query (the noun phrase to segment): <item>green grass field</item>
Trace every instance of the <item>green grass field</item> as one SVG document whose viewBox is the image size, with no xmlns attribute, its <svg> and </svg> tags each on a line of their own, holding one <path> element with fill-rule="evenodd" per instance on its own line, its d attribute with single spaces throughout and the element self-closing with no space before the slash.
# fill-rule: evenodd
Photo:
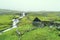
<svg viewBox="0 0 60 40">
<path fill-rule="evenodd" d="M 32 23 L 32 22 L 36 16 L 37 17 L 41 20 L 44 21 L 48 21 L 52 20 L 50 21 L 60 22 L 60 17 L 59 19 L 60 16 L 57 16 L 56 12 L 55 14 L 53 13 L 54 14 L 50 13 L 52 14 L 48 14 L 45 16 L 42 14 L 36 14 L 30 13 L 32 14 L 29 14 L 20 20 L 20 21 L 17 28 L 11 30 L 4 33 L 3 32 L 1 36 L 0 34 L 0 40 L 60 40 L 60 36 L 58 35 L 60 35 L 60 31 L 58 31 L 55 27 L 51 28 L 50 28 L 47 26 L 46 26 L 42 28 L 33 26 Z M 14 16 L 15 15 L 9 15 L 11 14 L 7 15 L 0 15 L 0 31 L 2 31 L 11 27 L 13 26 L 11 26 L 12 24 L 12 20 Z M 20 33 L 21 31 L 21 35 L 18 35 L 16 31 L 17 29 Z M 33 30 L 31 29 L 36 28 Z"/>
</svg>

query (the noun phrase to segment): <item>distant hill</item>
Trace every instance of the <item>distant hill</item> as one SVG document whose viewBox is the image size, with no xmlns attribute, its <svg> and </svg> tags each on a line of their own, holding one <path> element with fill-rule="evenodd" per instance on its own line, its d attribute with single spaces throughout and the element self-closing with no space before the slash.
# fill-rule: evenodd
<svg viewBox="0 0 60 40">
<path fill-rule="evenodd" d="M 19 13 L 21 12 L 19 11 L 13 10 L 1 9 L 0 10 L 0 14 L 10 14 L 14 13 L 12 14 Z"/>
<path fill-rule="evenodd" d="M 43 16 L 49 15 L 47 16 L 54 16 L 52 15 L 56 16 L 60 16 L 60 11 L 32 11 L 30 12 L 26 12 L 34 15 L 35 14 L 39 14 Z M 0 9 L 0 14 L 16 14 L 19 13 L 17 14 L 21 13 L 21 11 L 13 10 L 4 9 Z"/>
<path fill-rule="evenodd" d="M 36 15 L 48 17 L 60 17 L 60 11 L 40 11 L 36 12 L 28 12 L 30 16 L 31 15 Z"/>
</svg>

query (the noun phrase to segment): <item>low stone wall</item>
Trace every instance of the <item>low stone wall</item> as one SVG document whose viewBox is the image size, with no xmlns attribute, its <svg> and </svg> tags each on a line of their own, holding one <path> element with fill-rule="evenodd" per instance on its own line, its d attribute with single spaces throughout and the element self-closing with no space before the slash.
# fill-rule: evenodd
<svg viewBox="0 0 60 40">
<path fill-rule="evenodd" d="M 49 21 L 41 21 L 39 22 L 32 22 L 33 25 L 37 27 L 41 27 L 48 26 L 48 27 L 52 26 L 56 27 L 54 26 L 59 27 L 60 27 L 60 23 L 56 23 Z"/>
</svg>

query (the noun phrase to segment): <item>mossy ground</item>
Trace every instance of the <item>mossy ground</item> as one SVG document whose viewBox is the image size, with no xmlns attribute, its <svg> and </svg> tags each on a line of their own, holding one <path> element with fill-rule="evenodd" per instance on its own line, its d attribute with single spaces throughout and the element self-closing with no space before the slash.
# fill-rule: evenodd
<svg viewBox="0 0 60 40">
<path fill-rule="evenodd" d="M 51 28 L 50 28 L 47 26 L 46 26 L 42 28 L 33 26 L 32 23 L 33 19 L 36 17 L 37 17 L 41 20 L 42 20 L 46 21 L 51 19 L 54 20 L 55 18 L 55 21 L 57 17 L 57 20 L 60 20 L 60 18 L 56 16 L 55 17 L 53 16 L 49 16 L 47 17 L 38 15 L 34 15 L 30 14 L 32 15 L 27 16 L 20 20 L 20 21 L 17 28 L 11 30 L 4 33 L 3 32 L 1 36 L 0 34 L 0 40 L 20 40 L 18 39 L 23 40 L 60 40 L 60 35 L 59 37 L 60 31 L 58 31 L 55 27 Z M 0 31 L 11 27 L 12 22 L 11 21 L 13 17 L 13 15 L 3 15 L 1 16 L 0 14 Z M 21 31 L 21 35 L 18 35 L 16 32 L 17 29 L 20 33 Z M 36 28 L 33 30 L 31 29 Z"/>
</svg>

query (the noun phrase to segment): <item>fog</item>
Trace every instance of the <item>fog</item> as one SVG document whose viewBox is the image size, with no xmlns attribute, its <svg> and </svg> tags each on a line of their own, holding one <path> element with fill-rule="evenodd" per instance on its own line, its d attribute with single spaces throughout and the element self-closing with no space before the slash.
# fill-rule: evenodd
<svg viewBox="0 0 60 40">
<path fill-rule="evenodd" d="M 0 9 L 8 9 L 12 10 L 25 11 L 60 11 L 60 0 L 0 0 Z"/>
</svg>

